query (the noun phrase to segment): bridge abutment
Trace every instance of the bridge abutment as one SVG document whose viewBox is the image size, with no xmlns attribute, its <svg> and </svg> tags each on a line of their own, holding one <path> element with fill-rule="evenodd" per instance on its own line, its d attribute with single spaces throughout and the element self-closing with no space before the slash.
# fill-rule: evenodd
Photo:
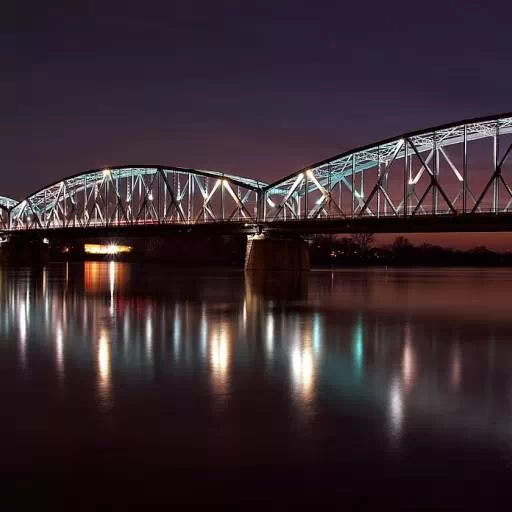
<svg viewBox="0 0 512 512">
<path fill-rule="evenodd" d="M 245 262 L 245 270 L 252 271 L 307 271 L 310 269 L 309 246 L 303 239 L 299 238 L 294 239 L 274 238 L 264 235 L 256 235 L 248 237 Z"/>
</svg>

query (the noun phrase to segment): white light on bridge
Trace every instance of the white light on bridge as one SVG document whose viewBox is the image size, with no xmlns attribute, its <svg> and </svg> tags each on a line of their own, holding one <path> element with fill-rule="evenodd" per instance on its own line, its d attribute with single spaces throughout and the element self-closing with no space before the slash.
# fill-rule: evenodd
<svg viewBox="0 0 512 512">
<path fill-rule="evenodd" d="M 85 253 L 89 254 L 108 255 L 113 255 L 123 253 L 128 253 L 132 251 L 132 247 L 127 245 L 107 244 L 109 245 L 95 244 L 84 244 L 84 249 Z"/>
</svg>

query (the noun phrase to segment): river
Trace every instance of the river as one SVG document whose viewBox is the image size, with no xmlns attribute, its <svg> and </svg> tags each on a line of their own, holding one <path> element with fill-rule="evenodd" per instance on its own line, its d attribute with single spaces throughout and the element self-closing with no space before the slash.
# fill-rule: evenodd
<svg viewBox="0 0 512 512">
<path fill-rule="evenodd" d="M 54 264 L 38 268 L 0 268 L 0 461 L 4 502 L 17 505 L 65 502 L 73 506 L 107 500 L 114 504 L 150 502 L 251 505 L 334 504 L 364 507 L 493 509 L 508 492 L 512 469 L 512 269 L 372 269 L 315 271 L 302 275 L 245 276 L 238 270 L 172 270 L 165 266 L 106 262 Z"/>
</svg>

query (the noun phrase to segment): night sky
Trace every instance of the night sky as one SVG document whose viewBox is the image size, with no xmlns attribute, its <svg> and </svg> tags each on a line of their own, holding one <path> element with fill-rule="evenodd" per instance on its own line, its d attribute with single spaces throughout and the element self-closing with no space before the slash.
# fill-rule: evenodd
<svg viewBox="0 0 512 512">
<path fill-rule="evenodd" d="M 3 172 L 0 194 L 20 198 L 54 180 L 92 168 L 132 163 L 177 165 L 226 171 L 266 180 L 276 179 L 304 166 L 354 147 L 399 133 L 466 118 L 512 111 L 510 67 L 512 2 L 437 1 L 421 2 L 313 2 L 309 1 L 207 2 L 133 2 L 25 1 L 6 0 L 0 6 L 1 117 L 0 130 L 0 160 Z"/>
</svg>

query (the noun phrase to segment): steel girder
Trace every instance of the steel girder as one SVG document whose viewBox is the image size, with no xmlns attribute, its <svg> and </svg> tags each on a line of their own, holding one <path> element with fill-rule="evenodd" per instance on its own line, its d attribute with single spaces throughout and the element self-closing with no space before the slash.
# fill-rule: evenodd
<svg viewBox="0 0 512 512">
<path fill-rule="evenodd" d="M 512 190 L 504 172 L 512 149 L 512 113 L 498 116 L 469 120 L 406 134 L 347 152 L 299 171 L 268 186 L 264 192 L 262 219 L 266 222 L 334 217 L 387 216 L 408 216 L 424 214 L 452 214 L 489 211 L 495 212 L 510 211 L 512 207 Z"/>
<path fill-rule="evenodd" d="M 13 208 L 10 215 L 10 229 L 37 229 L 125 225 L 159 223 L 190 223 L 228 221 L 256 222 L 259 198 L 265 183 L 250 179 L 217 172 L 161 166 L 124 166 L 91 171 L 61 180 L 27 197 Z"/>
</svg>

